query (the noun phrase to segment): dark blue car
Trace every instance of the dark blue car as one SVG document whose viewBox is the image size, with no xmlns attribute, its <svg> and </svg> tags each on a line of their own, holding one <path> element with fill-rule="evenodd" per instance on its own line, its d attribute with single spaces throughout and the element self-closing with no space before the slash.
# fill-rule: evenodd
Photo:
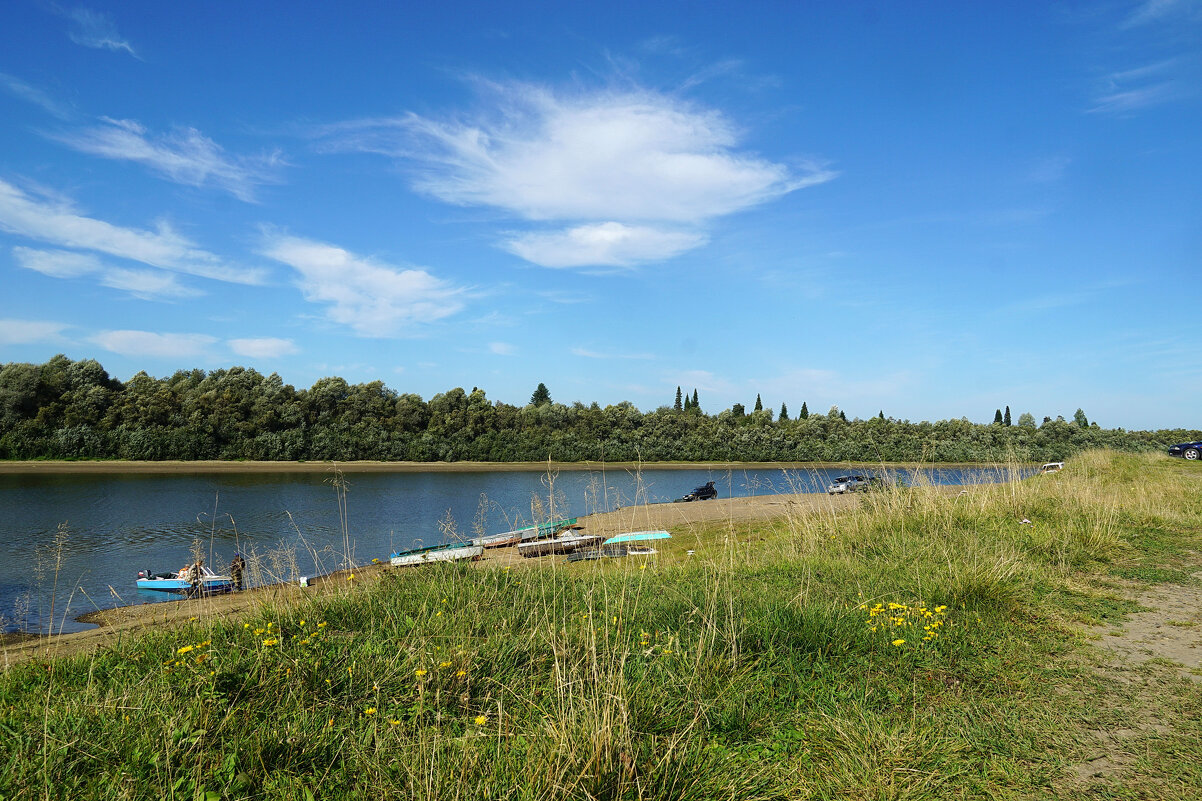
<svg viewBox="0 0 1202 801">
<path fill-rule="evenodd" d="M 1202 441 L 1172 445 L 1168 449 L 1169 456 L 1182 457 L 1187 460 L 1195 461 L 1202 457 Z"/>
</svg>

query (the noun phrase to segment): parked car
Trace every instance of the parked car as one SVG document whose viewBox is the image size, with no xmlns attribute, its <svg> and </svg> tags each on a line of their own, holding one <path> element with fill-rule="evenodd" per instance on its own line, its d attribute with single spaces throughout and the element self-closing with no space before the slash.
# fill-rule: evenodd
<svg viewBox="0 0 1202 801">
<path fill-rule="evenodd" d="M 841 494 L 852 492 L 867 491 L 881 486 L 883 482 L 878 477 L 861 475 L 848 475 L 836 477 L 831 485 L 827 489 L 828 494 Z"/>
<path fill-rule="evenodd" d="M 1187 460 L 1195 461 L 1202 457 L 1202 441 L 1184 443 L 1172 445 L 1168 449 L 1168 455 L 1176 457 L 1182 457 Z"/>
<path fill-rule="evenodd" d="M 676 501 L 679 502 L 690 502 L 696 500 L 700 500 L 717 499 L 718 493 L 712 480 L 705 484 L 697 487 L 691 492 Z"/>
<path fill-rule="evenodd" d="M 1049 462 L 1043 464 L 1039 469 L 1039 474 L 1044 474 L 1058 472 L 1064 468 L 1064 462 Z"/>
</svg>

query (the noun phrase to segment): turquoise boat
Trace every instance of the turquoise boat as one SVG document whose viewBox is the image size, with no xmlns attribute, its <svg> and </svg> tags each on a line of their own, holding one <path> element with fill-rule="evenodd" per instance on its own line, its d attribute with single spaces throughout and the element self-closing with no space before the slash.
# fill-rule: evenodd
<svg viewBox="0 0 1202 801">
<path fill-rule="evenodd" d="M 629 532 L 614 536 L 604 541 L 603 545 L 607 545 L 634 542 L 667 539 L 671 538 L 671 534 L 667 531 L 661 530 L 655 531 L 647 531 Z"/>
</svg>

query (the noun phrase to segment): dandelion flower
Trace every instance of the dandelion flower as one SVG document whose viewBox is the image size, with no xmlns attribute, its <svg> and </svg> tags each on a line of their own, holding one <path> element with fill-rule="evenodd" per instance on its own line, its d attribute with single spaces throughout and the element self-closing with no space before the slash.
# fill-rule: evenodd
<svg viewBox="0 0 1202 801">
<path fill-rule="evenodd" d="M 463 677 L 467 674 L 466 670 L 459 670 L 456 674 L 457 677 Z"/>
<path fill-rule="evenodd" d="M 401 721 L 396 719 L 390 719 L 389 721 L 390 725 L 395 726 L 396 726 L 400 725 Z"/>
<path fill-rule="evenodd" d="M 178 649 L 177 653 L 182 655 L 187 653 L 193 650 L 195 646 L 191 645 L 187 645 L 182 647 Z"/>
<path fill-rule="evenodd" d="M 479 715 L 474 719 L 475 725 L 483 725 L 487 722 L 487 718 L 483 715 Z"/>
<path fill-rule="evenodd" d="M 364 715 L 369 716 L 374 715 L 378 709 L 374 707 L 369 707 L 364 710 Z"/>
<path fill-rule="evenodd" d="M 453 664 L 452 663 L 448 661 L 449 662 L 442 662 L 439 664 L 439 668 L 444 668 L 449 667 Z"/>
<path fill-rule="evenodd" d="M 891 643 L 895 646 L 899 646 L 903 645 L 906 641 L 905 639 L 896 639 Z"/>
<path fill-rule="evenodd" d="M 261 643 L 266 647 L 277 645 L 279 641 L 275 638 L 265 639 Z"/>
<path fill-rule="evenodd" d="M 420 678 L 421 677 L 425 676 L 428 672 L 424 669 L 420 669 L 420 668 L 415 671 L 415 675 Z"/>
</svg>

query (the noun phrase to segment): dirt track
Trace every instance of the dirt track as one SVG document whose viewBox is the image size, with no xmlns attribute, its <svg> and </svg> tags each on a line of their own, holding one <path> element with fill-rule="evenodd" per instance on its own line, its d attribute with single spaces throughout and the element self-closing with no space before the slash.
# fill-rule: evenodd
<svg viewBox="0 0 1202 801">
<path fill-rule="evenodd" d="M 38 657 L 67 656 L 103 647 L 134 633 L 196 621 L 237 618 L 253 613 L 262 604 L 276 604 L 320 594 L 343 593 L 374 579 L 390 568 L 385 565 L 370 565 L 355 569 L 353 580 L 342 572 L 310 580 L 310 586 L 303 589 L 294 584 L 276 584 L 241 592 L 203 598 L 126 606 L 87 614 L 78 619 L 100 626 L 92 630 L 49 637 L 13 638 L 0 645 L 0 667 Z M 610 536 L 625 531 L 649 529 L 676 529 L 693 524 L 725 521 L 738 522 L 779 518 L 792 513 L 811 513 L 829 509 L 845 509 L 859 501 L 854 497 L 803 494 L 762 496 L 687 503 L 670 503 L 635 506 L 579 519 L 589 533 Z M 523 559 L 513 547 L 488 550 L 478 565 L 487 566 L 509 565 L 533 570 L 548 561 Z"/>
</svg>

